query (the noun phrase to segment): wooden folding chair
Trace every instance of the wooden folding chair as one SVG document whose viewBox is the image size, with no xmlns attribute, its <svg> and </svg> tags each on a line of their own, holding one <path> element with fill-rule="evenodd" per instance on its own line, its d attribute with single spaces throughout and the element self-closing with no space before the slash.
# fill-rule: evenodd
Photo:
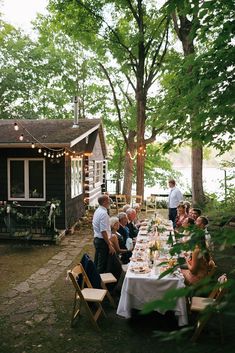
<svg viewBox="0 0 235 353">
<path fill-rule="evenodd" d="M 135 204 L 139 204 L 140 206 L 141 207 L 143 199 L 141 195 L 131 195 L 131 204 L 132 208 Z"/>
<path fill-rule="evenodd" d="M 117 281 L 116 277 L 111 273 L 105 273 L 99 274 L 93 261 L 87 253 L 85 253 L 82 258 L 81 261 L 82 266 L 83 264 L 83 268 L 93 288 L 101 288 L 106 289 L 107 293 L 106 295 L 111 304 L 116 309 L 116 305 L 107 287 L 107 285 L 116 283 Z"/>
<path fill-rule="evenodd" d="M 115 309 L 116 307 L 116 305 L 113 298 L 112 297 L 109 290 L 108 291 L 107 285 L 117 283 L 117 280 L 115 276 L 111 273 L 102 273 L 101 275 L 100 273 L 101 281 L 101 287 L 107 291 L 107 297 L 109 300 L 111 304 Z"/>
<path fill-rule="evenodd" d="M 122 194 L 118 194 L 116 195 L 115 196 L 115 201 L 117 208 L 118 212 L 122 211 L 123 206 L 127 204 L 127 199 L 126 195 Z"/>
<path fill-rule="evenodd" d="M 96 329 L 100 330 L 99 325 L 98 327 L 97 320 L 102 312 L 105 317 L 106 316 L 101 304 L 103 301 L 108 291 L 104 289 L 98 289 L 92 288 L 91 284 L 81 264 L 77 264 L 73 269 L 68 272 L 68 274 L 73 284 L 75 289 L 75 293 L 73 307 L 71 322 L 71 326 L 73 327 L 76 319 L 81 313 L 81 309 L 83 305 L 90 320 Z M 82 278 L 82 286 L 79 285 L 77 279 L 80 275 Z M 84 289 L 84 283 L 87 286 Z M 91 307 L 90 303 L 93 303 L 92 308 Z"/>
<path fill-rule="evenodd" d="M 227 276 L 224 274 L 218 278 L 218 283 L 212 291 L 207 298 L 201 297 L 195 297 L 197 296 L 192 297 L 191 305 L 190 310 L 193 312 L 198 312 L 199 316 L 197 321 L 195 330 L 191 339 L 192 342 L 195 342 L 198 338 L 209 319 L 210 319 L 215 311 L 214 310 L 208 311 L 209 312 L 203 314 L 203 310 L 205 312 L 209 305 L 210 306 L 215 306 L 216 310 L 217 313 L 221 313 L 219 311 L 219 307 L 221 300 L 225 294 L 226 293 L 226 289 L 223 284 L 228 281 L 227 280 Z M 220 327 L 221 341 L 223 341 L 223 332 L 221 318 L 220 316 Z M 200 314 L 201 312 L 202 314 L 201 316 Z"/>
<path fill-rule="evenodd" d="M 145 207 L 146 213 L 149 212 L 156 212 L 157 208 L 157 197 L 153 195 L 152 195 L 148 197 L 147 196 L 146 203 L 146 209 Z"/>
</svg>

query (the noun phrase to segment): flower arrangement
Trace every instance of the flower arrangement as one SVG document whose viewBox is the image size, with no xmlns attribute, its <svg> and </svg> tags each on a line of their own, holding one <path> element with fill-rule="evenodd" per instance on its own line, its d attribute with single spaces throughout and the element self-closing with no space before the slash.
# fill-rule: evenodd
<svg viewBox="0 0 235 353">
<path fill-rule="evenodd" d="M 150 251 L 151 254 L 152 252 L 160 250 L 161 246 L 161 245 L 160 241 L 155 241 L 151 243 L 149 247 Z"/>
</svg>

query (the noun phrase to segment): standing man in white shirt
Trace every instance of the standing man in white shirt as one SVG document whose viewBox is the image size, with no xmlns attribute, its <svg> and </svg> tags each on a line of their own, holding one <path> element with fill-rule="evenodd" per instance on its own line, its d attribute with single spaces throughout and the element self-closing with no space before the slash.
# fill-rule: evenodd
<svg viewBox="0 0 235 353">
<path fill-rule="evenodd" d="M 110 241 L 111 234 L 111 230 L 110 225 L 108 212 L 107 211 L 109 207 L 110 203 L 110 199 L 108 195 L 101 195 L 98 199 L 99 206 L 94 214 L 92 223 L 93 227 L 94 235 L 95 257 L 94 262 L 99 273 L 103 273 L 106 272 L 107 262 L 109 253 L 114 255 L 115 251 Z"/>
<path fill-rule="evenodd" d="M 177 213 L 177 207 L 182 200 L 183 202 L 183 196 L 180 190 L 176 187 L 176 183 L 174 179 L 170 179 L 168 182 L 169 188 L 170 186 L 170 191 L 168 200 L 169 218 L 173 223 L 173 227 L 175 228 L 175 225 Z"/>
</svg>

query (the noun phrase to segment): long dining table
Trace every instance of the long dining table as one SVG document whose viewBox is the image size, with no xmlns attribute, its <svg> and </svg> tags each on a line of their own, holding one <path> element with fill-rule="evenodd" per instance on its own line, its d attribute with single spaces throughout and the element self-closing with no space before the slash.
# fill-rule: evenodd
<svg viewBox="0 0 235 353">
<path fill-rule="evenodd" d="M 145 304 L 155 300 L 162 300 L 166 292 L 172 289 L 185 288 L 184 278 L 179 269 L 168 274 L 163 277 L 159 278 L 160 274 L 167 269 L 166 265 L 161 265 L 171 261 L 169 250 L 169 245 L 167 245 L 168 236 L 173 232 L 172 226 L 165 221 L 165 231 L 160 234 L 156 230 L 149 232 L 150 224 L 143 223 L 140 227 L 135 246 L 130 263 L 129 263 L 122 287 L 121 294 L 117 310 L 117 314 L 125 318 L 131 318 L 131 309 L 143 309 Z M 183 297 L 178 297 L 174 310 L 175 315 L 178 320 L 178 326 L 184 326 L 188 324 L 188 320 L 186 304 L 186 299 Z M 159 250 L 151 253 L 150 255 L 150 249 L 153 244 L 158 244 Z M 151 257 L 154 261 L 154 265 L 152 265 Z M 157 309 L 162 314 L 166 313 Z"/>
</svg>

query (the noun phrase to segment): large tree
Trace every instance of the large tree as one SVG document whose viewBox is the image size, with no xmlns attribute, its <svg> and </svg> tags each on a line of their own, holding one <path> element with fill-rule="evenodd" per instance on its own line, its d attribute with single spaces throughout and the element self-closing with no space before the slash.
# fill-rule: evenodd
<svg viewBox="0 0 235 353">
<path fill-rule="evenodd" d="M 234 70 L 233 59 L 232 34 L 234 26 L 231 22 L 232 1 L 220 2 L 194 0 L 181 2 L 175 1 L 167 1 L 166 8 L 172 17 L 175 32 L 182 43 L 183 51 L 183 57 L 179 54 L 171 54 L 171 58 L 165 68 L 165 72 L 162 77 L 163 93 L 164 99 L 159 102 L 158 111 L 161 116 L 157 123 L 164 120 L 170 127 L 172 138 L 168 143 L 168 148 L 173 142 L 180 143 L 189 138 L 192 140 L 192 191 L 194 203 L 203 204 L 204 198 L 202 177 L 203 145 L 212 145 L 223 151 L 231 146 L 234 141 L 234 110 L 232 96 L 232 91 Z"/>
<path fill-rule="evenodd" d="M 113 1 L 107 0 L 89 0 L 85 1 L 77 0 L 68 0 L 64 1 L 56 0 L 51 0 L 49 9 L 53 15 L 52 17 L 54 25 L 90 48 L 95 54 L 97 59 L 103 66 L 110 76 L 111 68 L 116 67 L 117 71 L 121 72 L 129 86 L 128 94 L 131 95 L 135 102 L 135 119 L 134 126 L 131 133 L 126 136 L 122 127 L 122 119 L 120 119 L 120 128 L 127 146 L 127 153 L 132 148 L 137 151 L 137 194 L 144 195 L 144 170 L 146 145 L 154 140 L 156 135 L 155 126 L 147 137 L 146 132 L 146 126 L 152 126 L 152 122 L 147 121 L 151 115 L 148 114 L 150 90 L 157 78 L 166 50 L 168 42 L 168 31 L 169 15 L 160 15 L 156 2 L 149 2 L 141 0 L 117 0 Z M 127 166 L 131 164 L 130 158 L 130 154 L 126 153 Z M 130 145 L 128 138 L 132 139 L 134 145 Z M 117 81 L 119 76 L 113 78 Z"/>
</svg>

